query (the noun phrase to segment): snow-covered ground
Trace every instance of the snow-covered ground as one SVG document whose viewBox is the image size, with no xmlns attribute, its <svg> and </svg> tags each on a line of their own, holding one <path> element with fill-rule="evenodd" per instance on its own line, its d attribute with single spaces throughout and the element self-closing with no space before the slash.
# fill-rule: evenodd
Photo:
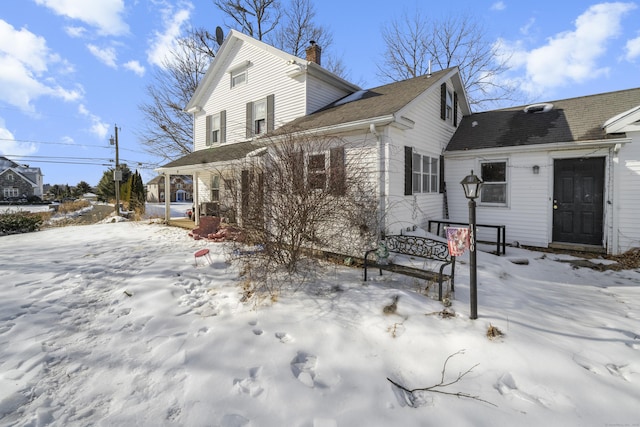
<svg viewBox="0 0 640 427">
<path fill-rule="evenodd" d="M 468 264 L 463 256 L 457 266 L 454 317 L 441 316 L 443 304 L 421 294 L 413 279 L 386 274 L 363 286 L 360 269 L 326 264 L 318 275 L 295 293 L 284 292 L 273 301 L 242 303 L 241 279 L 225 244 L 191 240 L 185 230 L 152 223 L 121 222 L 49 229 L 40 232 L 0 237 L 0 425 L 5 426 L 263 426 L 331 427 L 336 426 L 638 426 L 640 418 L 640 272 L 631 270 L 600 272 L 557 261 L 570 257 L 509 248 L 503 258 L 479 252 L 479 319 L 469 320 Z M 413 390 L 451 381 L 466 372 L 458 382 L 435 390 L 472 395 L 475 399 L 430 392 L 404 393 L 387 379 Z M 194 251 L 209 247 L 213 263 L 194 265 Z M 490 325 L 499 329 L 505 336 L 491 340 L 486 337 Z M 395 314 L 382 312 L 399 295 Z M 509 260 L 528 261 L 527 265 L 516 265 Z M 450 357 L 442 379 L 443 363 Z"/>
</svg>

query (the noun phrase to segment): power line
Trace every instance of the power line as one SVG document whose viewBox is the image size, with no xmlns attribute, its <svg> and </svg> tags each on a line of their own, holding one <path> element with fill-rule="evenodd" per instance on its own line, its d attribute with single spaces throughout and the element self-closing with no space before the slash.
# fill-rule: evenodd
<svg viewBox="0 0 640 427">
<path fill-rule="evenodd" d="M 111 149 L 110 145 L 102 145 L 84 144 L 70 143 L 60 142 L 44 141 L 28 140 L 24 140 L 9 138 L 0 138 L 0 141 L 4 141 L 24 143 L 35 144 L 54 145 L 58 145 L 78 147 L 89 147 L 105 149 Z M 121 151 L 127 151 L 142 154 L 149 154 L 142 151 L 124 148 L 120 148 Z"/>
</svg>

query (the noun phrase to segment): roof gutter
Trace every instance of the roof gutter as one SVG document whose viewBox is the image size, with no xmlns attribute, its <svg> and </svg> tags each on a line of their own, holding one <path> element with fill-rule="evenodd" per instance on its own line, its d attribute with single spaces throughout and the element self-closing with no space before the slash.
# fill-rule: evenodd
<svg viewBox="0 0 640 427">
<path fill-rule="evenodd" d="M 482 148 L 465 150 L 445 151 L 445 156 L 451 158 L 455 158 L 474 157 L 480 154 L 484 155 L 501 154 L 506 152 L 511 153 L 522 153 L 542 151 L 577 150 L 587 148 L 606 147 L 626 144 L 632 142 L 631 138 L 616 138 L 616 139 L 581 141 L 575 141 L 543 144 L 539 144 L 516 146 L 510 146 L 490 148 Z"/>
</svg>

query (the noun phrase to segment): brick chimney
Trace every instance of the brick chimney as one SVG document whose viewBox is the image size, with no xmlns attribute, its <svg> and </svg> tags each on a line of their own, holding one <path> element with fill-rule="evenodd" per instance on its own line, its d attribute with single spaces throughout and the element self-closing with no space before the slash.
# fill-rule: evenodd
<svg viewBox="0 0 640 427">
<path fill-rule="evenodd" d="M 309 45 L 306 49 L 306 60 L 308 61 L 318 63 L 316 64 L 321 65 L 321 50 L 320 46 L 316 44 L 315 40 L 311 40 Z"/>
</svg>

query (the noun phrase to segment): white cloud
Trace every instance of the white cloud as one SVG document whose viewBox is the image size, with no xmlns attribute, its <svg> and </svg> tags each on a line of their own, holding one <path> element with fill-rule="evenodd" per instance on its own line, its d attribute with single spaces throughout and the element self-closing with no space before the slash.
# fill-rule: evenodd
<svg viewBox="0 0 640 427">
<path fill-rule="evenodd" d="M 536 21 L 536 19 L 532 17 L 529 20 L 525 25 L 520 28 L 520 33 L 526 36 L 527 35 L 529 35 L 531 29 L 534 25 Z"/>
<path fill-rule="evenodd" d="M 124 0 L 103 0 L 97 1 L 75 0 L 35 0 L 36 4 L 52 9 L 56 14 L 83 22 L 98 29 L 99 34 L 104 35 L 121 35 L 126 34 L 130 31 L 128 26 L 121 16 L 124 12 Z"/>
<path fill-rule="evenodd" d="M 633 39 L 628 40 L 625 46 L 626 53 L 625 57 L 628 61 L 632 62 L 639 58 L 640 58 L 640 36 Z"/>
<path fill-rule="evenodd" d="M 72 71 L 72 67 L 68 62 L 63 60 L 56 54 L 51 52 L 44 39 L 24 29 L 18 30 L 4 21 L 0 19 L 0 100 L 28 112 L 34 112 L 33 101 L 42 96 L 49 96 L 67 101 L 79 99 L 82 95 L 81 88 L 67 89 L 58 84 L 49 69 L 53 67 L 61 67 L 64 72 Z"/>
<path fill-rule="evenodd" d="M 492 4 L 492 5 L 490 9 L 493 10 L 501 11 L 506 9 L 506 6 L 504 2 L 503 1 L 499 1 Z"/>
<path fill-rule="evenodd" d="M 37 36 L 24 28 L 17 30 L 10 24 L 3 20 L 0 20 L 0 54 L 6 55 L 15 59 L 35 73 L 41 73 L 46 71 L 48 62 L 52 59 L 55 59 L 46 45 L 46 40 L 42 37 Z"/>
<path fill-rule="evenodd" d="M 80 38 L 85 36 L 87 32 L 87 28 L 80 26 L 68 26 L 64 29 L 68 36 L 69 36 L 73 38 Z"/>
<path fill-rule="evenodd" d="M 524 67 L 526 74 L 521 85 L 523 90 L 531 94 L 539 93 L 573 83 L 580 83 L 606 75 L 609 71 L 608 67 L 599 65 L 598 60 L 605 56 L 608 42 L 618 36 L 621 31 L 621 21 L 624 15 L 636 7 L 633 3 L 604 3 L 593 5 L 576 19 L 574 30 L 562 32 L 550 37 L 545 45 L 527 51 L 520 42 L 499 41 L 505 55 L 511 55 L 510 64 L 513 70 Z"/>
<path fill-rule="evenodd" d="M 98 60 L 102 62 L 106 65 L 112 68 L 117 68 L 117 55 L 115 49 L 111 47 L 104 48 L 100 48 L 97 46 L 92 44 L 88 44 L 87 47 L 91 54 L 95 56 Z"/>
<path fill-rule="evenodd" d="M 90 132 L 97 136 L 100 139 L 105 139 L 108 133 L 109 129 L 109 124 L 105 123 L 97 116 L 93 114 L 81 103 L 78 107 L 78 112 L 82 115 L 88 118 L 91 122 Z"/>
<path fill-rule="evenodd" d="M 5 155 L 23 156 L 33 154 L 38 151 L 35 144 L 15 141 L 15 137 L 6 127 L 4 120 L 0 117 L 0 154 Z"/>
<path fill-rule="evenodd" d="M 168 6 L 161 11 L 163 17 L 162 22 L 162 32 L 156 31 L 150 43 L 150 47 L 147 51 L 147 59 L 149 63 L 161 67 L 168 56 L 169 52 L 175 47 L 176 39 L 181 35 L 182 27 L 189 22 L 190 17 L 193 7 L 191 3 L 187 3 L 181 10 L 174 11 L 172 7 Z"/>
<path fill-rule="evenodd" d="M 132 60 L 124 64 L 124 68 L 125 68 L 133 72 L 137 75 L 141 77 L 144 76 L 145 72 L 145 67 L 142 66 L 138 61 Z"/>
</svg>

